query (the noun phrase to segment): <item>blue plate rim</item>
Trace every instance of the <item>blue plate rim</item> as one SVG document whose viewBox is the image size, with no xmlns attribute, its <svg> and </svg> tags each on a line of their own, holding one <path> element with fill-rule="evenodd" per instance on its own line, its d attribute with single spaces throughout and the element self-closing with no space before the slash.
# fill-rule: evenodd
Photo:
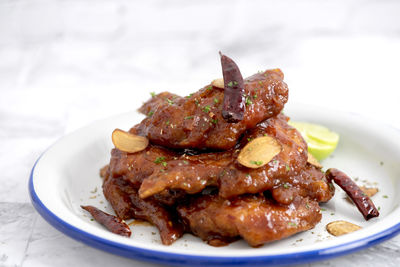
<svg viewBox="0 0 400 267">
<path fill-rule="evenodd" d="M 48 223 L 61 232 L 74 239 L 97 249 L 117 255 L 137 260 L 161 264 L 165 264 L 177 266 L 280 266 L 284 265 L 308 263 L 337 257 L 361 250 L 383 242 L 394 237 L 400 233 L 400 222 L 391 227 L 373 235 L 339 245 L 331 247 L 296 253 L 291 253 L 275 255 L 230 257 L 226 256 L 211 256 L 191 255 L 159 251 L 132 246 L 108 240 L 89 233 L 78 228 L 66 222 L 52 212 L 45 206 L 36 193 L 33 182 L 35 169 L 40 160 L 45 153 L 58 142 L 61 138 L 43 152 L 36 161 L 31 171 L 28 183 L 29 192 L 32 204 L 37 211 Z M 387 127 L 400 133 L 399 129 L 386 124 L 383 124 Z M 350 113 L 350 115 L 363 116 L 357 113 Z"/>
</svg>

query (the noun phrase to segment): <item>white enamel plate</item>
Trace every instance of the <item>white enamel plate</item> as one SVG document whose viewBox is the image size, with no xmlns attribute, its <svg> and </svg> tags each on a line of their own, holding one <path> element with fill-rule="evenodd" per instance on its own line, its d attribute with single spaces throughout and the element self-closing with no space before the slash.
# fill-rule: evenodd
<svg viewBox="0 0 400 267">
<path fill-rule="evenodd" d="M 79 205 L 93 205 L 109 213 L 114 213 L 103 196 L 101 186 L 103 181 L 99 176 L 99 169 L 108 163 L 112 147 L 111 134 L 115 128 L 128 129 L 142 119 L 142 115 L 132 112 L 94 123 L 61 139 L 46 151 L 37 161 L 32 171 L 29 184 L 32 202 L 40 214 L 52 225 L 65 234 L 96 248 L 120 255 L 141 260 L 174 265 L 202 266 L 206 265 L 245 266 L 286 264 L 308 262 L 339 256 L 376 244 L 394 236 L 400 231 L 400 131 L 369 120 L 357 115 L 326 110 L 322 108 L 297 105 L 288 105 L 284 112 L 297 121 L 306 121 L 324 125 L 339 133 L 341 138 L 337 149 L 331 157 L 322 162 L 325 168 L 334 167 L 343 171 L 356 180 L 359 185 L 365 185 L 378 188 L 379 192 L 372 198 L 375 204 L 380 210 L 380 217 L 365 221 L 356 208 L 346 200 L 343 191 L 338 188 L 333 199 L 326 204 L 322 204 L 323 219 L 314 229 L 295 235 L 289 238 L 256 248 L 249 247 L 244 241 L 237 241 L 225 247 L 211 247 L 188 233 L 169 247 L 161 244 L 157 229 L 153 226 L 131 223 L 132 237 L 128 238 L 111 233 L 94 221 L 81 209 Z M 360 225 L 362 229 L 353 233 L 338 237 L 331 236 L 325 229 L 326 224 L 335 220 L 344 220 Z"/>
</svg>

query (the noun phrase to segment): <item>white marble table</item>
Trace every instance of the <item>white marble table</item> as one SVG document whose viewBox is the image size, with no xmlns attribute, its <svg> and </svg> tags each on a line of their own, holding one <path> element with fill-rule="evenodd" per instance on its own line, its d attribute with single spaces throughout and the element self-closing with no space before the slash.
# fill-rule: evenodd
<svg viewBox="0 0 400 267">
<path fill-rule="evenodd" d="M 57 139 L 93 121 L 136 108 L 148 95 L 148 91 L 172 90 L 183 94 L 199 88 L 213 78 L 221 76 L 217 52 L 221 50 L 236 59 L 245 75 L 263 68 L 281 67 L 285 73 L 290 89 L 290 101 L 319 105 L 362 114 L 400 129 L 400 1 L 319 1 L 315 0 L 285 1 L 191 1 L 125 1 L 55 0 L 17 1 L 5 0 L 0 2 L 0 236 L 0 266 L 153 266 L 102 252 L 70 239 L 48 225 L 36 212 L 30 203 L 27 188 L 28 176 L 35 161 L 43 151 Z M 400 236 L 376 246 L 350 255 L 310 265 L 315 266 L 400 266 Z"/>
</svg>

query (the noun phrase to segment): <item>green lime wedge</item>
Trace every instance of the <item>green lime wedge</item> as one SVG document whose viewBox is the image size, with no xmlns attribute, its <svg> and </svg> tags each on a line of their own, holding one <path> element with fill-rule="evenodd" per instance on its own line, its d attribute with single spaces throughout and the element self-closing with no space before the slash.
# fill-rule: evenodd
<svg viewBox="0 0 400 267">
<path fill-rule="evenodd" d="M 289 121 L 289 125 L 297 129 L 302 135 L 308 145 L 308 151 L 318 160 L 322 160 L 329 156 L 336 148 L 339 141 L 339 135 L 336 133 L 323 126 L 315 124 L 303 122 L 297 122 Z"/>
</svg>

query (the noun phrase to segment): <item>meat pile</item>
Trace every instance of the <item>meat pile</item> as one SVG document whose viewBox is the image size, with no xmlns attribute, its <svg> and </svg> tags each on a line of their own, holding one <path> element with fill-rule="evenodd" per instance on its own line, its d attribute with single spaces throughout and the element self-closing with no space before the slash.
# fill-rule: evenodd
<svg viewBox="0 0 400 267">
<path fill-rule="evenodd" d="M 321 219 L 319 203 L 329 201 L 334 195 L 334 187 L 319 167 L 308 162 L 307 144 L 296 129 L 288 125 L 288 117 L 281 112 L 288 99 L 288 88 L 283 79 L 283 74 L 278 68 L 258 73 L 239 82 L 230 81 L 223 62 L 224 80 L 224 89 L 213 83 L 188 96 L 183 97 L 166 92 L 155 95 L 138 110 L 147 116 L 144 120 L 129 130 L 129 134 L 146 137 L 150 142 L 143 150 L 133 153 L 125 152 L 117 148 L 112 149 L 110 162 L 101 172 L 104 194 L 120 219 L 139 219 L 148 221 L 159 228 L 162 244 L 169 245 L 186 233 L 192 233 L 213 246 L 221 246 L 242 238 L 254 247 L 313 228 Z M 280 152 L 267 163 L 255 168 L 246 167 L 238 161 L 239 154 L 248 143 L 263 136 L 270 136 L 281 146 Z M 236 85 L 243 101 L 237 104 L 239 119 L 228 112 L 235 104 L 227 93 L 228 86 L 235 90 Z"/>
</svg>

